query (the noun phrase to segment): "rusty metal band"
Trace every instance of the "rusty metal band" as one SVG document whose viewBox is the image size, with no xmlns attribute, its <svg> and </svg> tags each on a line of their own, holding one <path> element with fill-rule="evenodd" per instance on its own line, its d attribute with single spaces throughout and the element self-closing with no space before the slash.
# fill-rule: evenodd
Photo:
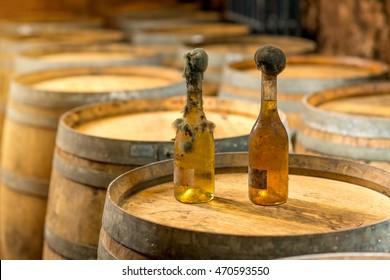
<svg viewBox="0 0 390 280">
<path fill-rule="evenodd" d="M 9 107 L 6 110 L 6 117 L 17 122 L 29 125 L 40 127 L 47 129 L 57 129 L 59 120 L 59 117 L 53 117 L 34 114 L 30 114 L 26 112 L 22 112 Z"/>
<path fill-rule="evenodd" d="M 106 189 L 111 181 L 121 174 L 116 174 L 104 172 L 72 165 L 68 163 L 60 158 L 54 154 L 53 163 L 53 168 L 58 172 L 64 177 L 68 179 L 85 185 L 92 186 L 98 188 Z"/>
<path fill-rule="evenodd" d="M 57 253 L 67 259 L 74 260 L 97 260 L 97 247 L 89 246 L 84 244 L 80 244 L 74 243 L 63 238 L 57 235 L 46 226 L 45 229 L 45 240 L 50 248 Z"/>
<path fill-rule="evenodd" d="M 3 168 L 1 171 L 3 185 L 15 191 L 33 195 L 44 198 L 47 198 L 49 189 L 49 184 L 50 184 L 49 180 L 42 179 L 30 177 L 28 177 L 8 171 Z"/>
</svg>

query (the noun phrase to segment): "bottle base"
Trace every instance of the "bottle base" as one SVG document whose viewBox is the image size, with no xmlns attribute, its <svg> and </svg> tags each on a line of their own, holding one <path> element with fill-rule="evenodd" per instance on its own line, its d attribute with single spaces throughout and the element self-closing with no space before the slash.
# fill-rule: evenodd
<svg viewBox="0 0 390 280">
<path fill-rule="evenodd" d="M 175 191 L 175 198 L 179 201 L 183 203 L 193 204 L 202 203 L 206 203 L 210 201 L 214 198 L 213 194 L 209 192 L 205 192 L 204 190 L 197 188 L 187 188 L 181 191 Z"/>
<path fill-rule="evenodd" d="M 273 195 L 269 193 L 265 193 L 259 194 L 255 196 L 251 195 L 251 193 L 249 193 L 249 198 L 251 202 L 257 205 L 266 206 L 274 206 L 281 205 L 287 202 L 287 197 L 281 196 Z"/>
</svg>

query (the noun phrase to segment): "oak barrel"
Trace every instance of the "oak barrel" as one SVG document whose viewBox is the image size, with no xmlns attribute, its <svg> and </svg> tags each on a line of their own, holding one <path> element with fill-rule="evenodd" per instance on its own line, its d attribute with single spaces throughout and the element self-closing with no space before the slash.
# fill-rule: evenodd
<svg viewBox="0 0 390 280">
<path fill-rule="evenodd" d="M 98 17 L 77 14 L 73 13 L 56 11 L 36 12 L 32 11 L 28 13 L 20 13 L 16 15 L 2 17 L 0 20 L 0 33 L 25 35 L 46 32 L 55 32 L 69 30 L 74 30 L 82 28 L 101 28 L 103 24 L 103 20 Z"/>
<path fill-rule="evenodd" d="M 135 66 L 66 68 L 41 71 L 19 75 L 14 78 L 11 85 L 10 98 L 4 123 L 2 150 L 2 194 L 0 199 L 1 205 L 1 237 L 5 258 L 17 259 L 42 258 L 43 227 L 55 141 L 57 127 L 60 116 L 69 109 L 85 104 L 113 100 L 121 100 L 183 95 L 185 91 L 185 85 L 180 71 L 159 66 Z"/>
<path fill-rule="evenodd" d="M 302 110 L 302 98 L 306 94 L 329 88 L 360 83 L 371 80 L 386 78 L 389 70 L 388 65 L 383 62 L 354 57 L 315 55 L 307 55 L 303 56 L 295 56 L 287 57 L 287 64 L 285 69 L 278 77 L 278 107 L 286 113 L 290 127 L 294 132 L 300 127 L 300 114 Z M 261 75 L 253 60 L 254 59 L 231 63 L 226 66 L 223 73 L 222 83 L 219 90 L 218 94 L 225 97 L 240 98 L 259 102 L 260 98 L 260 91 L 259 80 Z"/>
<path fill-rule="evenodd" d="M 170 66 L 174 66 L 175 58 L 179 45 L 183 42 L 190 40 L 197 40 L 206 38 L 223 37 L 229 37 L 238 35 L 249 34 L 250 30 L 249 27 L 242 24 L 234 23 L 219 22 L 209 23 L 194 22 L 192 23 L 185 23 L 174 26 L 166 26 L 142 29 L 133 31 L 128 39 L 130 41 L 135 44 L 148 44 L 161 46 L 164 50 L 166 64 Z"/>
<path fill-rule="evenodd" d="M 109 7 L 104 8 L 104 10 L 99 13 L 105 18 L 105 24 L 110 27 L 117 29 L 120 29 L 122 25 L 121 24 L 122 19 L 126 18 L 141 17 L 145 17 L 151 14 L 157 16 L 179 11 L 184 12 L 191 11 L 195 11 L 201 9 L 197 3 L 179 3 L 175 0 L 165 0 L 161 1 L 149 0 L 150 1 L 145 0 L 141 1 L 134 1 L 120 4 L 113 6 L 110 1 Z"/>
<path fill-rule="evenodd" d="M 289 199 L 285 204 L 273 207 L 254 205 L 248 198 L 247 178 L 248 154 L 240 152 L 216 154 L 216 194 L 214 200 L 206 204 L 184 204 L 177 201 L 173 194 L 173 160 L 167 160 L 147 165 L 128 172 L 113 180 L 108 188 L 103 213 L 101 234 L 99 240 L 98 259 L 118 259 L 119 257 L 159 259 L 270 259 L 309 254 L 343 252 L 390 252 L 390 173 L 384 170 L 352 161 L 306 155 L 289 154 Z"/>
<path fill-rule="evenodd" d="M 206 86 L 204 92 L 209 95 L 217 95 L 218 89 L 222 79 L 222 72 L 223 68 L 226 64 L 241 60 L 252 59 L 256 51 L 261 47 L 267 44 L 274 45 L 282 49 L 287 56 L 303 54 L 314 52 L 316 48 L 316 43 L 311 40 L 292 36 L 270 35 L 237 35 L 239 36 L 222 37 L 203 39 L 195 41 L 190 40 L 182 43 L 179 45 L 174 66 L 181 68 L 182 66 L 183 55 L 189 50 L 200 47 L 206 49 L 209 57 L 209 63 L 205 73 L 204 81 Z"/>
<path fill-rule="evenodd" d="M 302 126 L 297 132 L 296 147 L 296 152 L 301 153 L 310 153 L 319 155 L 341 157 L 365 162 L 390 171 L 390 82 L 386 81 L 360 84 L 355 86 L 346 86 L 317 92 L 307 96 L 303 99 Z"/>
<path fill-rule="evenodd" d="M 132 32 L 139 30 L 158 27 L 176 27 L 182 24 L 197 23 L 203 23 L 218 22 L 222 20 L 222 15 L 217 12 L 205 11 L 193 9 L 183 9 L 177 8 L 175 9 L 167 9 L 143 12 L 138 12 L 134 14 L 122 16 L 118 21 L 118 25 L 119 29 L 126 33 L 131 37 Z"/>
<path fill-rule="evenodd" d="M 92 44 L 102 44 L 112 42 L 117 42 L 123 40 L 123 35 L 120 31 L 107 29 L 77 29 L 70 31 L 68 30 L 37 33 L 26 35 L 14 34 L 0 35 L 0 133 L 3 126 L 4 111 L 7 101 L 9 93 L 9 85 L 13 75 L 15 75 L 15 57 L 19 52 L 34 48 L 41 48 L 51 46 L 72 46 Z M 1 133 L 0 135 L 0 144 L 1 142 Z"/>
<path fill-rule="evenodd" d="M 179 97 L 144 100 L 137 100 L 103 103 L 75 108 L 62 116 L 58 129 L 48 201 L 45 230 L 45 240 L 48 245 L 44 252 L 44 259 L 50 259 L 57 254 L 65 259 L 96 259 L 99 234 L 106 191 L 108 184 L 121 174 L 139 166 L 173 157 L 174 152 L 172 139 L 176 136 L 172 125 L 173 121 L 181 116 L 187 98 Z M 209 97 L 204 99 L 204 106 L 207 118 L 217 124 L 214 131 L 216 152 L 246 151 L 248 134 L 257 118 L 259 108 L 254 103 Z"/>
<path fill-rule="evenodd" d="M 18 73 L 23 73 L 40 70 L 49 69 L 71 67 L 106 66 L 130 65 L 134 64 L 143 65 L 160 65 L 162 59 L 161 55 L 156 47 L 146 46 L 135 46 L 123 43 L 111 43 L 102 45 L 98 44 L 93 45 L 71 46 L 57 46 L 36 48 L 20 52 L 15 56 L 15 71 Z"/>
</svg>

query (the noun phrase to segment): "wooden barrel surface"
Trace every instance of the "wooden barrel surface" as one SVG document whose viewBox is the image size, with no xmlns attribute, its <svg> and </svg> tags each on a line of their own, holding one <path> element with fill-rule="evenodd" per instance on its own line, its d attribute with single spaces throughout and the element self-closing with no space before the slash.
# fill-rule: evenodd
<svg viewBox="0 0 390 280">
<path fill-rule="evenodd" d="M 103 212 L 102 227 L 98 251 L 98 259 L 116 259 L 120 256 L 132 257 L 139 255 L 143 258 L 160 259 L 269 259 L 320 253 L 347 252 L 390 252 L 390 173 L 371 166 L 350 161 L 304 155 L 289 154 L 289 199 L 285 204 L 273 207 L 263 207 L 251 203 L 248 197 L 247 176 L 248 153 L 217 153 L 216 158 L 216 195 L 214 200 L 206 204 L 184 204 L 175 200 L 173 193 L 173 161 L 168 160 L 144 166 L 125 173 L 113 181 L 108 188 Z"/>
<path fill-rule="evenodd" d="M 187 9 L 168 9 L 161 11 L 162 10 L 150 11 L 143 13 L 138 12 L 138 13 L 122 17 L 119 21 L 119 29 L 127 33 L 129 33 L 130 37 L 132 32 L 139 30 L 158 27 L 174 27 L 178 26 L 182 24 L 187 24 L 195 22 L 205 23 L 221 21 L 222 17 L 220 13 L 216 12 L 210 12 L 197 10 Z"/>
<path fill-rule="evenodd" d="M 224 37 L 203 39 L 198 42 L 193 42 L 190 40 L 179 45 L 175 62 L 175 67 L 182 68 L 183 55 L 189 50 L 200 47 L 206 49 L 209 57 L 208 67 L 205 73 L 204 80 L 208 89 L 208 95 L 216 95 L 218 91 L 218 88 L 222 80 L 222 71 L 224 66 L 229 63 L 242 60 L 252 59 L 256 51 L 264 45 L 269 44 L 276 46 L 282 49 L 287 56 L 294 55 L 304 54 L 313 52 L 316 48 L 316 43 L 312 40 L 291 36 L 267 35 L 240 35 L 238 36 Z"/>
<path fill-rule="evenodd" d="M 33 48 L 41 48 L 51 46 L 63 45 L 70 46 L 93 44 L 100 44 L 120 41 L 123 39 L 123 35 L 120 31 L 105 29 L 77 29 L 70 31 L 44 32 L 39 34 L 21 35 L 0 35 L 0 130 L 3 126 L 4 111 L 1 108 L 5 108 L 9 94 L 10 81 L 15 74 L 15 57 L 18 52 Z M 0 143 L 1 141 L 1 133 L 0 135 Z"/>
<path fill-rule="evenodd" d="M 179 97 L 147 100 L 136 100 L 121 102 L 113 102 L 84 106 L 71 110 L 62 116 L 57 133 L 56 148 L 53 161 L 54 165 L 51 178 L 45 229 L 45 239 L 48 245 L 44 253 L 44 259 L 50 259 L 55 252 L 65 259 L 96 259 L 99 234 L 106 191 L 108 184 L 121 174 L 139 166 L 173 157 L 174 151 L 172 139 L 176 136 L 172 125 L 173 121 L 181 116 L 187 98 Z M 216 152 L 246 151 L 248 134 L 257 118 L 259 109 L 257 105 L 247 102 L 209 97 L 204 99 L 204 106 L 207 118 L 216 124 L 214 132 Z"/>
<path fill-rule="evenodd" d="M 302 110 L 302 99 L 305 94 L 339 86 L 355 84 L 376 79 L 385 79 L 389 70 L 388 65 L 379 61 L 375 61 L 354 57 L 337 57 L 318 55 L 307 55 L 303 56 L 295 56 L 287 57 L 287 64 L 285 69 L 278 77 L 278 102 L 279 108 L 287 114 L 288 121 L 292 130 L 298 129 L 300 125 L 300 113 Z M 218 94 L 225 97 L 238 98 L 257 101 L 257 103 L 260 99 L 260 86 L 259 82 L 261 75 L 260 71 L 256 69 L 253 59 L 244 61 L 232 63 L 226 66 L 224 70 L 222 82 Z"/>
<path fill-rule="evenodd" d="M 148 28 L 134 31 L 128 39 L 135 44 L 145 44 L 160 45 L 164 51 L 166 64 L 171 66 L 174 65 L 176 55 L 179 44 L 189 40 L 197 40 L 206 38 L 221 37 L 226 37 L 247 34 L 251 31 L 247 26 L 235 23 L 223 23 L 218 22 L 216 23 L 185 23 L 172 26 Z"/>
<path fill-rule="evenodd" d="M 140 65 L 151 64 L 160 65 L 162 58 L 157 48 L 148 46 L 134 46 L 127 44 L 114 43 L 112 44 L 86 46 L 64 46 L 36 48 L 31 50 L 24 51 L 17 54 L 15 60 L 15 72 L 19 73 L 23 73 L 40 70 L 57 68 L 72 67 L 105 66 L 116 65 L 129 65 L 136 64 Z"/>
<path fill-rule="evenodd" d="M 390 260 L 390 255 L 389 253 L 357 252 L 347 252 L 345 253 L 333 253 L 317 254 L 307 255 L 297 256 L 286 258 L 283 259 L 294 260 Z"/>
<path fill-rule="evenodd" d="M 114 100 L 120 100 L 174 96 L 185 94 L 185 85 L 180 71 L 159 66 L 134 66 L 68 68 L 47 70 L 18 75 L 13 80 L 4 123 L 2 151 L 2 166 L 1 227 L 5 258 L 17 259 L 41 258 L 42 252 L 43 227 L 57 127 L 60 116 L 69 109 L 85 104 Z M 15 213 L 16 204 L 19 212 Z"/>
<path fill-rule="evenodd" d="M 25 35 L 30 34 L 46 32 L 56 32 L 62 30 L 68 30 L 84 28 L 98 28 L 102 27 L 103 23 L 102 19 L 98 17 L 85 16 L 68 13 L 61 13 L 51 11 L 53 12 L 37 13 L 32 12 L 28 14 L 13 15 L 12 17 L 3 17 L 0 20 L 0 33 Z"/>
<path fill-rule="evenodd" d="M 390 172 L 390 82 L 386 81 L 374 82 L 325 90 L 306 96 L 303 101 L 302 126 L 297 132 L 296 147 L 296 152 L 301 153 L 310 153 L 347 158 L 361 161 L 386 169 Z"/>
<path fill-rule="evenodd" d="M 175 0 L 153 1 L 144 1 L 146 0 L 138 2 L 129 2 L 125 4 L 114 6 L 110 4 L 109 7 L 102 11 L 103 17 L 104 15 L 106 25 L 116 29 L 121 27 L 121 22 L 123 18 L 151 17 L 148 15 L 153 15 L 157 17 L 161 17 L 161 15 L 172 14 L 172 13 L 192 11 L 196 11 L 200 9 L 199 5 L 195 3 L 179 3 Z"/>
</svg>

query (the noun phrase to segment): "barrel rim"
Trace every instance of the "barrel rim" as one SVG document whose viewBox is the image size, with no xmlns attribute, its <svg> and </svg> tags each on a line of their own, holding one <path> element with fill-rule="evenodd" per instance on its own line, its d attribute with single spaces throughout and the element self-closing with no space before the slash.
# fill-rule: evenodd
<svg viewBox="0 0 390 280">
<path fill-rule="evenodd" d="M 122 100 L 137 96 L 143 93 L 153 96 L 158 92 L 166 91 L 171 88 L 177 96 L 181 92 L 180 88 L 185 88 L 185 83 L 179 70 L 168 67 L 157 65 L 127 65 L 125 66 L 97 66 L 69 67 L 53 69 L 48 69 L 40 70 L 29 73 L 24 73 L 16 75 L 11 82 L 10 98 L 18 102 L 39 107 L 60 108 L 66 108 L 66 109 L 85 104 L 89 99 L 93 102 L 112 100 Z M 144 89 L 130 90 L 109 90 L 97 92 L 78 92 L 80 91 L 69 92 L 58 90 L 44 90 L 36 89 L 32 87 L 34 83 L 55 78 L 83 75 L 95 75 L 118 74 L 122 75 L 135 73 L 139 75 L 140 70 L 149 75 L 155 71 L 161 75 L 174 81 L 165 86 Z M 79 96 L 83 96 L 82 100 L 75 100 Z M 66 100 L 61 98 L 62 95 L 67 96 Z"/>
<path fill-rule="evenodd" d="M 199 41 L 185 40 L 182 44 L 183 47 L 189 48 L 204 47 L 223 44 L 225 45 L 234 44 L 241 44 L 239 43 L 248 44 L 258 44 L 264 40 L 263 44 L 275 43 L 275 39 L 278 40 L 291 40 L 293 44 L 294 42 L 302 43 L 302 51 L 298 53 L 295 53 L 295 55 L 309 53 L 313 52 L 317 48 L 317 44 L 315 41 L 305 38 L 297 36 L 285 35 L 263 34 L 257 34 L 259 35 L 251 34 L 243 34 L 234 36 L 224 37 L 219 36 L 207 38 L 203 38 Z"/>
<path fill-rule="evenodd" d="M 309 78 L 305 77 L 299 78 L 278 77 L 278 86 L 279 92 L 294 94 L 303 94 L 310 93 L 327 88 L 363 82 L 368 80 L 384 78 L 389 72 L 389 65 L 381 61 L 364 58 L 349 56 L 335 56 L 315 54 L 308 54 L 306 55 L 296 55 L 287 57 L 287 67 L 291 64 L 305 64 L 310 63 L 321 64 L 348 65 L 367 68 L 376 70 L 369 74 L 342 78 L 337 77 L 331 78 Z M 242 69 L 252 68 L 257 67 L 252 59 L 244 59 L 244 60 L 232 62 L 224 66 L 222 81 L 228 84 L 242 88 L 253 90 L 260 90 L 259 82 L 261 75 L 260 69 L 258 75 L 242 72 Z M 242 82 L 244 79 L 245 83 Z"/>
<path fill-rule="evenodd" d="M 249 33 L 249 27 L 245 25 L 240 23 L 224 22 L 205 22 L 207 23 L 200 22 L 197 22 L 193 23 L 185 23 L 178 25 L 180 26 L 175 25 L 171 26 L 156 27 L 143 29 L 137 32 L 144 34 L 150 34 L 148 33 L 155 34 L 160 34 L 166 36 L 170 34 L 175 35 L 177 35 L 175 33 L 171 34 L 171 30 L 187 30 L 189 27 L 191 31 L 192 30 L 194 29 L 196 30 L 214 26 L 218 27 L 222 27 L 222 29 L 228 27 L 233 27 L 239 31 L 248 31 Z"/>
<path fill-rule="evenodd" d="M 20 58 L 27 59 L 41 59 L 47 55 L 54 54 L 60 54 L 66 52 L 86 53 L 93 52 L 105 52 L 112 53 L 110 52 L 119 53 L 131 53 L 134 51 L 138 51 L 142 53 L 145 53 L 151 56 L 155 56 L 160 55 L 156 52 L 157 48 L 146 45 L 132 45 L 121 42 L 111 42 L 113 43 L 87 45 L 64 45 L 48 46 L 23 50 L 17 54 L 16 59 Z"/>
<path fill-rule="evenodd" d="M 137 168 L 123 174 L 110 183 L 107 192 L 103 214 L 102 226 L 112 238 L 126 247 L 147 255 L 151 251 L 158 251 L 153 243 L 150 235 L 148 241 L 153 245 L 146 245 L 150 248 L 139 248 L 128 245 L 134 240 L 142 239 L 142 237 L 129 236 L 128 231 L 125 227 L 113 227 L 112 225 L 121 223 L 136 227 L 143 230 L 150 227 L 172 233 L 171 240 L 175 241 L 174 235 L 180 236 L 184 235 L 190 238 L 194 232 L 186 229 L 154 223 L 135 216 L 119 207 L 120 201 L 134 193 L 154 186 L 154 182 L 142 176 L 144 171 L 152 167 L 159 166 L 159 172 L 155 172 L 152 176 L 154 179 L 159 178 L 158 183 L 172 181 L 173 175 L 173 160 L 165 160 Z M 290 174 L 317 176 L 321 173 L 323 178 L 337 179 L 342 181 L 356 179 L 355 184 L 371 189 L 390 197 L 390 173 L 384 170 L 352 161 L 307 155 L 289 154 Z M 378 230 L 382 234 L 389 236 L 388 229 L 390 225 L 390 219 L 385 219 L 381 221 L 355 229 L 336 230 L 325 235 L 330 239 L 339 242 L 350 240 L 351 233 L 367 234 L 371 230 Z M 218 236 L 228 236 L 231 241 L 244 244 L 251 242 L 253 250 L 250 254 L 246 251 L 246 256 L 249 254 L 249 258 L 253 258 L 259 255 L 259 247 L 262 248 L 262 243 L 256 237 L 245 235 L 217 234 L 218 233 L 196 231 L 196 235 L 203 240 L 199 244 L 209 244 L 207 239 L 217 240 Z M 282 235 L 274 236 L 263 236 L 267 241 L 290 242 L 292 238 L 296 241 L 303 242 L 308 246 L 319 242 L 324 233 L 313 233 L 311 234 Z M 216 154 L 216 171 L 232 162 L 238 166 L 246 161 L 249 153 L 243 152 Z M 225 256 L 238 257 L 232 252 L 234 248 L 229 248 Z M 226 159 L 240 158 L 241 164 Z M 190 252 L 190 257 L 201 258 L 196 253 Z M 349 243 L 347 248 L 333 249 L 340 252 L 348 250 Z M 298 248 L 294 255 L 302 254 Z M 181 258 L 175 254 L 168 257 Z M 132 180 L 126 180 L 132 174 Z M 274 257 L 280 257 L 277 252 Z M 205 253 L 205 247 L 201 253 Z M 341 178 L 340 174 L 346 176 Z M 318 169 L 320 167 L 326 170 Z"/>
<path fill-rule="evenodd" d="M 61 38 L 60 42 L 67 45 L 72 43 L 67 42 L 65 36 L 73 36 L 86 34 L 88 35 L 92 34 L 97 36 L 102 35 L 101 37 L 95 37 L 98 38 L 97 42 L 101 41 L 105 41 L 109 38 L 113 38 L 116 40 L 121 40 L 124 38 L 124 34 L 122 31 L 110 28 L 101 28 L 85 27 L 81 27 L 76 29 L 64 29 L 56 30 L 56 32 L 49 31 L 26 33 L 27 34 L 19 33 L 6 33 L 1 35 L 1 39 L 8 44 L 9 42 L 16 43 L 21 40 L 24 40 L 34 38 L 40 39 L 40 41 L 47 42 L 51 42 L 53 38 Z M 86 45 L 90 40 L 85 42 Z M 30 42 L 36 42 L 35 40 Z M 113 41 L 107 41 L 110 42 L 115 42 Z"/>
<path fill-rule="evenodd" d="M 17 53 L 14 62 L 15 71 L 20 74 L 28 72 L 58 68 L 70 67 L 107 66 L 145 65 L 155 65 L 157 66 L 162 64 L 162 54 L 155 47 L 144 45 L 131 45 L 113 42 L 112 43 L 85 45 L 60 45 L 30 48 L 26 50 Z M 87 54 L 96 53 L 101 54 L 102 59 L 89 59 L 81 60 L 71 59 L 67 60 L 47 59 L 47 55 L 54 55 L 73 54 L 73 53 L 89 55 Z M 116 58 L 104 57 L 109 54 L 120 54 L 121 56 Z"/>
<path fill-rule="evenodd" d="M 186 97 L 182 96 L 175 96 L 173 97 L 161 97 L 148 100 L 137 100 L 113 101 L 88 104 L 74 108 L 64 113 L 60 118 L 56 140 L 56 145 L 64 151 L 87 159 L 107 162 L 127 164 L 149 164 L 151 157 L 157 157 L 158 161 L 168 153 L 173 156 L 173 141 L 168 141 L 158 140 L 154 141 L 134 140 L 122 140 L 85 134 L 80 132 L 76 129 L 80 124 L 99 119 L 104 119 L 105 117 L 125 115 L 131 111 L 127 109 L 116 114 L 105 112 L 104 108 L 114 108 L 118 106 L 130 107 L 132 103 L 141 102 L 148 102 L 153 99 L 157 104 L 158 109 L 168 111 L 175 111 L 175 104 L 185 106 Z M 252 102 L 205 96 L 203 99 L 205 104 L 209 104 L 209 110 L 212 112 L 229 104 L 237 105 L 233 109 L 225 107 L 226 110 L 235 113 L 241 113 L 246 116 L 251 116 L 257 120 L 258 110 L 248 110 L 248 107 L 258 108 L 258 105 Z M 100 153 L 91 153 L 85 148 L 90 146 L 99 147 L 102 152 L 104 147 L 122 147 L 122 150 L 130 152 L 137 147 L 149 147 L 147 150 L 153 149 L 153 153 L 136 156 L 130 156 L 124 159 L 122 151 L 118 153 L 118 157 L 112 150 L 110 156 Z M 215 141 L 217 151 L 222 151 L 229 148 L 225 142 L 227 138 L 217 138 Z M 233 143 L 246 142 L 249 132 L 247 134 L 239 135 L 229 138 Z M 88 114 L 88 112 L 95 112 L 99 109 L 102 113 L 92 120 L 86 117 L 82 120 L 80 114 Z M 281 117 L 287 118 L 284 113 L 280 111 Z M 166 103 L 170 104 L 171 108 L 165 106 Z M 155 111 L 151 110 L 147 112 L 153 113 Z"/>
<path fill-rule="evenodd" d="M 329 133 L 360 137 L 372 138 L 376 137 L 381 138 L 390 138 L 390 119 L 378 116 L 366 116 L 332 111 L 317 107 L 321 104 L 330 101 L 343 98 L 347 98 L 356 96 L 386 94 L 390 94 L 390 82 L 385 80 L 383 81 L 369 82 L 356 85 L 350 85 L 334 88 L 326 89 L 305 95 L 302 99 L 302 114 L 301 119 L 303 123 L 315 129 Z M 376 122 L 374 127 L 371 121 Z"/>
</svg>

